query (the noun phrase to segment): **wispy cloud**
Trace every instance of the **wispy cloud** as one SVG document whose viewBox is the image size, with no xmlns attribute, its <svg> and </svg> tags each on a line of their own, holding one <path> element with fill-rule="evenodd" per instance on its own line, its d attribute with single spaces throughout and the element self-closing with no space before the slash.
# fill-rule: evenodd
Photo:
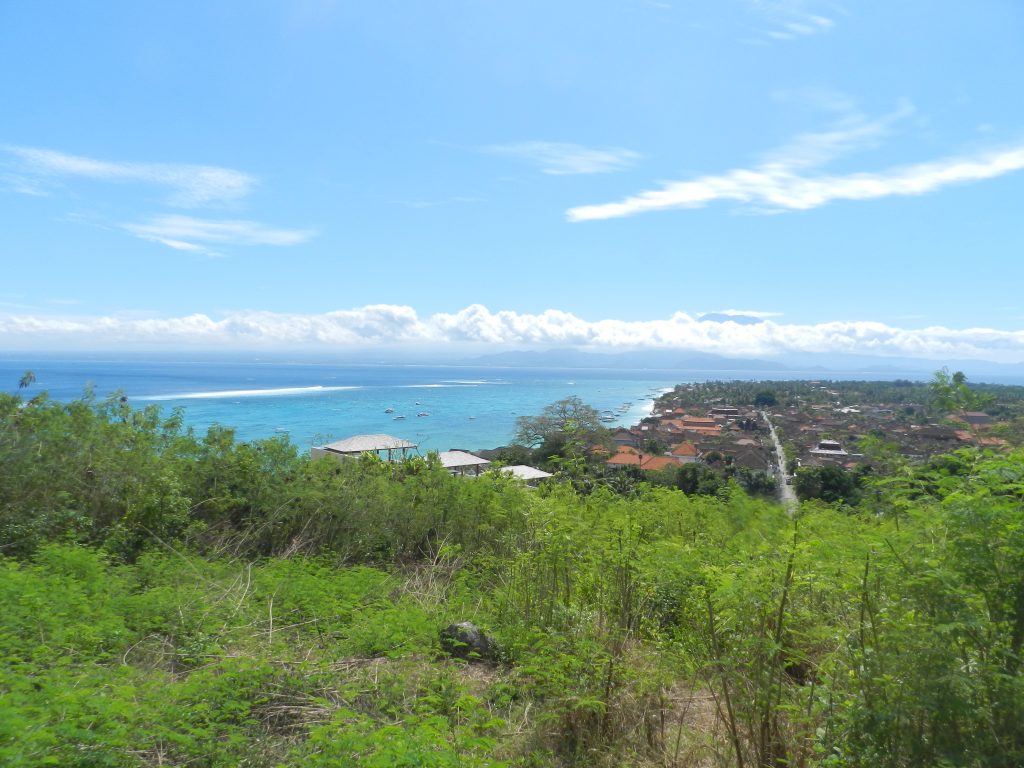
<svg viewBox="0 0 1024 768">
<path fill-rule="evenodd" d="M 795 107 L 847 116 L 856 114 L 858 110 L 857 101 L 849 94 L 832 88 L 817 86 L 812 86 L 792 89 L 782 89 L 774 91 L 770 94 L 771 99 L 790 108 Z"/>
<path fill-rule="evenodd" d="M 757 165 L 687 180 L 665 182 L 657 189 L 643 191 L 617 202 L 573 207 L 567 211 L 568 221 L 577 222 L 617 218 L 645 212 L 681 208 L 701 208 L 715 201 L 732 201 L 767 212 L 810 210 L 837 200 L 868 200 L 894 196 L 922 195 L 951 185 L 985 180 L 1024 169 L 1024 144 L 885 169 L 881 171 L 831 174 L 820 171 L 820 167 L 840 156 L 878 143 L 899 120 L 913 113 L 908 104 L 881 119 L 867 120 L 859 116 L 846 117 L 827 131 L 800 135 L 788 144 L 764 155 Z"/>
<path fill-rule="evenodd" d="M 48 195 L 75 179 L 85 179 L 113 183 L 131 183 L 155 187 L 169 193 L 165 202 L 174 207 L 196 209 L 240 201 L 251 193 L 259 183 L 256 177 L 241 171 L 217 166 L 102 160 L 48 149 L 20 146 L 0 145 L 0 155 L 7 155 L 14 170 L 0 178 L 12 190 L 31 195 Z M 119 218 L 136 220 L 118 224 L 100 217 L 71 213 L 62 215 L 62 219 L 105 229 L 121 230 L 148 241 L 159 243 L 175 250 L 219 256 L 216 246 L 291 246 L 307 242 L 315 233 L 311 230 L 283 229 L 244 219 L 217 220 L 177 214 L 143 216 L 125 215 Z"/>
<path fill-rule="evenodd" d="M 206 253 L 210 255 L 219 255 L 212 247 L 221 245 L 280 246 L 294 246 L 308 241 L 315 233 L 309 230 L 275 229 L 257 222 L 242 220 L 210 220 L 181 215 L 166 215 L 151 218 L 142 222 L 121 224 L 121 228 L 143 239 L 159 243 L 178 250 Z"/>
<path fill-rule="evenodd" d="M 257 183 L 256 178 L 243 172 L 228 168 L 200 165 L 114 161 L 101 160 L 47 149 L 18 146 L 7 146 L 2 149 L 17 160 L 19 190 L 31 194 L 40 194 L 49 183 L 62 178 L 75 177 L 114 182 L 146 184 L 167 189 L 170 193 L 167 203 L 179 207 L 196 207 L 212 203 L 233 201 L 248 195 Z"/>
<path fill-rule="evenodd" d="M 606 173 L 624 170 L 642 156 L 638 153 L 627 149 L 613 147 L 599 148 L 589 148 L 578 144 L 536 141 L 484 146 L 481 151 L 491 154 L 509 156 L 539 166 L 543 173 L 554 175 L 564 175 Z"/>
<path fill-rule="evenodd" d="M 788 143 L 767 153 L 763 156 L 761 165 L 765 167 L 782 167 L 792 170 L 816 168 L 849 153 L 878 145 L 884 137 L 890 134 L 899 122 L 913 115 L 915 111 L 910 102 L 903 102 L 892 112 L 872 120 L 853 110 L 847 111 L 825 131 L 800 133 Z"/>
<path fill-rule="evenodd" d="M 375 305 L 315 315 L 300 315 L 265 312 L 234 312 L 215 318 L 201 313 L 178 318 L 136 317 L 64 317 L 0 314 L 0 335 L 6 346 L 81 343 L 99 347 L 114 344 L 263 348 L 325 348 L 387 344 L 479 344 L 524 347 L 572 346 L 597 351 L 644 348 L 696 350 L 734 356 L 772 356 L 795 352 L 838 353 L 942 359 L 982 359 L 1024 363 L 1024 330 L 1008 331 L 983 328 L 954 329 L 940 326 L 905 328 L 868 320 L 786 325 L 765 316 L 762 322 L 745 324 L 728 320 L 708 321 L 681 311 L 664 320 L 628 321 L 609 319 L 590 321 L 557 309 L 529 315 L 510 311 L 493 312 L 478 304 L 453 313 L 440 313 L 421 319 L 411 306 Z"/>
<path fill-rule="evenodd" d="M 829 12 L 836 13 L 840 9 L 833 4 L 827 4 L 814 0 L 748 0 L 748 5 L 768 23 L 769 27 L 764 32 L 765 36 L 774 40 L 786 41 L 814 35 L 829 31 L 835 26 L 835 20 L 825 14 Z"/>
</svg>

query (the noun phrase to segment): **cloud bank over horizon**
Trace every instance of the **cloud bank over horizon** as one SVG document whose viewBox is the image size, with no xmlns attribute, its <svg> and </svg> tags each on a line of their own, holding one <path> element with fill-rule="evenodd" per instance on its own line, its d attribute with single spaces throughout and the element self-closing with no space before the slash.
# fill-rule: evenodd
<svg viewBox="0 0 1024 768">
<path fill-rule="evenodd" d="M 449 349 L 572 347 L 593 352 L 615 352 L 639 349 L 702 352 L 734 357 L 780 357 L 801 352 L 934 359 L 974 359 L 1008 363 L 1024 363 L 1024 330 L 943 327 L 902 328 L 875 321 L 832 321 L 809 324 L 778 322 L 770 312 L 744 312 L 742 317 L 761 317 L 753 323 L 732 320 L 701 321 L 701 315 L 678 311 L 668 318 L 649 320 L 584 319 L 554 308 L 534 315 L 507 310 L 494 312 L 476 303 L 454 313 L 437 313 L 423 318 L 410 306 L 380 304 L 316 314 L 291 314 L 262 311 L 232 311 L 217 317 L 199 313 L 181 317 L 141 317 L 0 314 L 0 343 L 5 350 L 80 348 L 275 350 L 345 351 L 373 347 L 391 348 L 444 345 Z"/>
</svg>

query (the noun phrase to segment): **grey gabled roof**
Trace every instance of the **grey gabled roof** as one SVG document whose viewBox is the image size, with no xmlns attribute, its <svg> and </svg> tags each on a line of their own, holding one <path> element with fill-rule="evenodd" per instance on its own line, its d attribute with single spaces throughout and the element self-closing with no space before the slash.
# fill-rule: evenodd
<svg viewBox="0 0 1024 768">
<path fill-rule="evenodd" d="M 438 457 L 443 467 L 447 469 L 451 469 L 463 467 L 482 466 L 491 462 L 464 451 L 452 450 L 454 451 L 444 451 L 438 453 Z"/>
<path fill-rule="evenodd" d="M 329 451 L 339 453 L 357 453 L 399 449 L 408 449 L 417 448 L 416 444 L 410 442 L 403 439 L 384 434 L 369 434 L 365 435 L 357 435 L 325 445 L 323 448 Z"/>
</svg>

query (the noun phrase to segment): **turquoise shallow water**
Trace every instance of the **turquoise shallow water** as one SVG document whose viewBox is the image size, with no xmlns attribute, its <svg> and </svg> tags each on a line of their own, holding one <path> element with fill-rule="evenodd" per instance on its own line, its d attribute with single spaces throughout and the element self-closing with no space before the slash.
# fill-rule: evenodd
<svg viewBox="0 0 1024 768">
<path fill-rule="evenodd" d="M 10 355 L 0 357 L 0 391 L 16 392 L 19 378 L 28 369 L 38 377 L 29 394 L 45 391 L 53 398 L 67 400 L 81 396 L 87 384 L 101 397 L 121 390 L 135 406 L 156 405 L 166 412 L 182 407 L 186 424 L 203 431 L 214 422 L 236 428 L 237 438 L 247 440 L 286 434 L 300 449 L 356 434 L 384 433 L 418 442 L 422 451 L 458 448 L 473 450 L 507 444 L 513 435 L 517 416 L 538 414 L 546 405 L 574 394 L 599 410 L 618 414 L 610 426 L 634 424 L 647 413 L 656 394 L 679 383 L 712 380 L 922 378 L 920 373 L 864 373 L 812 371 L 768 371 L 557 369 L 408 365 L 361 365 L 264 359 L 106 358 Z"/>
<path fill-rule="evenodd" d="M 138 407 L 154 404 L 166 411 L 182 407 L 186 424 L 201 430 L 214 423 L 235 427 L 238 438 L 247 440 L 286 434 L 301 448 L 356 434 L 386 433 L 418 443 L 422 451 L 458 448 L 473 450 L 507 444 L 513 435 L 517 416 L 538 414 L 546 404 L 575 394 L 597 409 L 617 412 L 616 420 L 608 425 L 635 423 L 649 411 L 654 395 L 682 380 L 669 372 L 412 366 L 360 366 L 319 363 L 229 361 L 137 361 L 46 359 L 0 360 L 0 388 L 15 392 L 21 372 L 31 368 L 38 377 L 30 392 L 45 391 L 57 400 L 79 397 L 88 384 L 102 397 L 119 389 Z"/>
</svg>

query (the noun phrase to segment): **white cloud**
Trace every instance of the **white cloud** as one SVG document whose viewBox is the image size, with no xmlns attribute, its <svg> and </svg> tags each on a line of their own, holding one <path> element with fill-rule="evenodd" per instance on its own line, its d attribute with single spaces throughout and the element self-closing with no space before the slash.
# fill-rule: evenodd
<svg viewBox="0 0 1024 768">
<path fill-rule="evenodd" d="M 813 0 L 749 0 L 749 4 L 754 11 L 767 21 L 770 27 L 765 33 L 767 37 L 776 40 L 786 41 L 814 35 L 831 30 L 835 25 L 835 21 L 823 14 L 826 7 L 835 12 L 842 12 L 833 4 L 827 4 Z"/>
<path fill-rule="evenodd" d="M 47 149 L 16 146 L 2 147 L 18 161 L 20 182 L 15 189 L 31 194 L 39 194 L 51 180 L 68 177 L 75 177 L 114 182 L 134 182 L 165 188 L 171 192 L 168 203 L 181 207 L 195 207 L 217 202 L 227 202 L 239 199 L 249 194 L 257 183 L 256 178 L 243 172 L 227 168 L 202 165 L 109 161 L 74 155 Z"/>
<path fill-rule="evenodd" d="M 896 124 L 914 114 L 914 106 L 905 102 L 892 112 L 875 119 L 869 119 L 855 110 L 848 111 L 826 131 L 800 133 L 788 143 L 765 154 L 762 159 L 761 167 L 770 168 L 782 167 L 791 170 L 816 168 L 849 153 L 878 145 L 882 138 L 890 134 Z"/>
<path fill-rule="evenodd" d="M 313 231 L 303 230 L 275 229 L 257 222 L 242 220 L 211 220 L 179 215 L 165 215 L 151 218 L 142 222 L 121 224 L 123 229 L 143 239 L 159 243 L 178 250 L 215 254 L 209 247 L 213 245 L 251 245 L 291 246 L 304 243 L 314 235 Z"/>
<path fill-rule="evenodd" d="M 511 156 L 539 166 L 544 173 L 554 175 L 566 175 L 604 173 L 624 170 L 641 156 L 636 152 L 626 149 L 612 147 L 596 149 L 570 143 L 533 141 L 484 147 L 483 151 L 492 154 Z"/>
<path fill-rule="evenodd" d="M 0 176 L 0 181 L 15 191 L 38 196 L 51 194 L 66 179 L 81 178 L 116 183 L 133 183 L 153 186 L 169 191 L 168 203 L 177 207 L 196 208 L 237 201 L 249 194 L 257 184 L 256 177 L 233 169 L 204 165 L 107 161 L 40 148 L 0 145 L 0 154 L 5 153 L 13 158 L 17 173 Z M 116 227 L 143 239 L 159 243 L 175 250 L 220 255 L 211 245 L 263 245 L 286 246 L 304 243 L 314 235 L 313 231 L 274 228 L 259 222 L 244 220 L 211 220 L 182 215 L 160 215 L 120 224 Z M 65 218 L 103 228 L 115 228 L 93 219 L 70 214 Z"/>
<path fill-rule="evenodd" d="M 872 121 L 854 113 L 839 121 L 828 131 L 800 134 L 791 142 L 764 156 L 761 162 L 749 168 L 734 169 L 718 175 L 706 175 L 689 180 L 663 182 L 660 188 L 643 191 L 617 202 L 572 207 L 566 214 L 569 221 L 575 222 L 616 218 L 644 212 L 680 208 L 699 208 L 720 200 L 732 201 L 768 212 L 778 212 L 813 209 L 837 200 L 867 200 L 893 196 L 921 195 L 950 185 L 985 180 L 1024 169 L 1024 144 L 969 155 L 945 157 L 934 161 L 895 167 L 876 172 L 829 174 L 816 170 L 839 156 L 876 144 L 892 130 L 893 125 L 914 113 L 911 105 L 903 105 L 893 113 Z"/>
<path fill-rule="evenodd" d="M 954 329 L 945 327 L 904 328 L 871 321 L 838 321 L 809 324 L 784 324 L 769 318 L 773 313 L 741 313 L 766 318 L 757 324 L 705 321 L 681 311 L 664 320 L 628 321 L 609 319 L 590 321 L 557 309 L 529 315 L 510 311 L 493 312 L 478 304 L 454 313 L 439 313 L 423 319 L 409 306 L 375 305 L 309 316 L 255 311 L 229 313 L 216 319 L 201 313 L 180 318 L 134 317 L 64 317 L 0 314 L 0 336 L 9 347 L 72 344 L 98 347 L 120 345 L 227 348 L 334 348 L 388 344 L 571 347 L 602 351 L 642 348 L 681 349 L 737 356 L 775 356 L 790 353 L 840 353 L 944 359 L 982 359 L 1024 363 L 1024 330 L 1009 331 L 981 328 Z"/>
</svg>

